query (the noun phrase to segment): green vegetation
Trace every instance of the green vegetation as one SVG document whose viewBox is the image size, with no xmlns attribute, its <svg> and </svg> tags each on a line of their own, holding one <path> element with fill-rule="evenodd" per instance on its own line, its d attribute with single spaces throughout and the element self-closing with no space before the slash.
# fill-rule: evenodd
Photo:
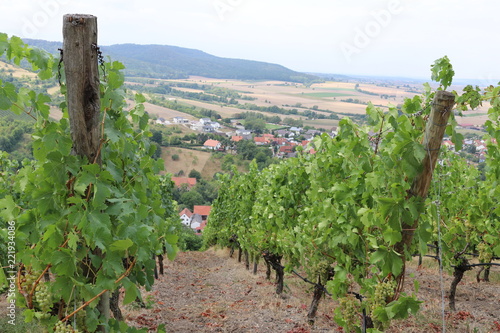
<svg viewBox="0 0 500 333">
<path fill-rule="evenodd" d="M 203 235 L 197 235 L 192 229 L 188 227 L 183 225 L 180 234 L 178 243 L 180 250 L 185 251 L 198 251 L 202 248 L 203 244 Z"/>
<path fill-rule="evenodd" d="M 275 80 L 305 83 L 309 85 L 315 82 L 321 82 L 320 78 L 316 76 L 293 71 L 279 65 L 261 62 L 237 59 L 220 58 L 198 50 L 183 48 L 174 46 L 160 45 L 121 44 L 102 47 L 102 52 L 124 63 L 126 67 L 125 74 L 129 76 L 146 77 L 168 79 L 184 79 L 192 75 L 226 79 L 259 80 Z M 61 43 L 26 39 L 29 44 L 46 50 L 51 53 L 58 53 L 57 49 L 61 47 Z"/>
<path fill-rule="evenodd" d="M 135 96 L 135 106 L 130 110 L 125 110 L 126 102 L 123 87 L 123 65 L 118 62 L 105 63 L 106 80 L 101 81 L 100 94 L 103 131 L 98 154 L 102 159 L 102 165 L 72 153 L 72 142 L 67 112 L 58 122 L 49 118 L 50 95 L 37 93 L 27 87 L 16 87 L 13 83 L 0 81 L 0 109 L 33 116 L 36 120 L 33 132 L 33 160 L 14 173 L 15 164 L 3 151 L 0 156 L 0 238 L 0 258 L 7 258 L 7 251 L 15 252 L 22 278 L 18 283 L 23 292 L 18 298 L 18 306 L 23 308 L 26 320 L 39 322 L 46 331 L 66 325 L 62 316 L 49 311 L 53 306 L 64 313 L 80 308 L 69 320 L 78 324 L 80 331 L 95 331 L 100 324 L 109 331 L 131 332 L 125 323 L 100 317 L 100 312 L 91 298 L 125 288 L 125 304 L 140 298 L 139 285 L 149 290 L 154 280 L 155 255 L 165 253 L 173 260 L 177 251 L 178 229 L 181 225 L 172 196 L 173 183 L 168 177 L 158 175 L 164 164 L 151 158 L 158 147 L 150 141 L 149 119 L 144 107 L 145 98 L 139 94 Z M 18 66 L 23 59 L 28 62 L 41 80 L 53 78 L 56 62 L 52 56 L 24 44 L 19 38 L 0 33 L 0 56 L 5 53 Z M 8 236 L 7 227 L 15 226 L 15 243 Z M 46 272 L 50 272 L 49 281 L 42 279 Z"/>
<path fill-rule="evenodd" d="M 23 137 L 24 133 L 31 133 L 33 127 L 33 123 L 22 122 L 14 119 L 10 117 L 2 117 L 0 120 L 0 150 L 10 153 L 14 150 Z"/>
<path fill-rule="evenodd" d="M 0 326 L 2 329 L 2 333 L 43 333 L 44 331 L 42 327 L 38 323 L 34 321 L 30 322 L 29 323 L 25 322 L 25 318 L 21 311 L 16 311 L 16 320 L 14 325 L 8 322 L 11 319 L 5 315 L 0 318 Z"/>
<path fill-rule="evenodd" d="M 286 126 L 278 125 L 274 124 L 266 123 L 266 129 L 270 131 L 281 129 L 283 129 L 287 128 Z"/>
<path fill-rule="evenodd" d="M 283 293 L 284 270 L 290 272 L 295 269 L 305 272 L 309 281 L 315 281 L 320 297 L 325 287 L 340 304 L 335 311 L 335 321 L 349 332 L 361 332 L 365 322 L 369 332 L 385 331 L 391 321 L 416 313 L 421 305 L 414 292 L 405 287 L 407 294 L 402 292 L 406 263 L 416 253 L 427 254 L 429 244 L 439 244 L 440 263 L 453 272 L 454 280 L 450 288 L 450 309 L 455 310 L 454 300 L 455 290 L 464 272 L 475 266 L 465 256 L 469 249 L 482 265 L 491 263 L 492 258 L 500 256 L 500 215 L 497 199 L 500 193 L 500 86 L 487 88 L 484 92 L 465 89 L 462 95 L 432 91 L 429 85 L 425 85 L 425 94 L 406 100 L 401 109 L 390 107 L 387 112 L 370 104 L 367 110 L 367 125 L 361 127 L 349 119 L 341 119 L 335 139 L 324 135 L 314 140 L 315 155 L 299 154 L 297 158 L 287 159 L 262 170 L 252 163 L 248 174 L 234 173 L 222 177 L 219 195 L 213 206 L 210 223 L 205 230 L 205 245 L 229 246 L 236 238 L 241 249 L 255 259 L 263 253 L 267 264 L 272 266 L 277 275 L 277 294 Z M 431 150 L 431 143 L 424 140 L 428 118 L 435 107 L 437 94 L 455 102 L 460 110 L 473 108 L 482 101 L 490 102 L 487 146 L 488 152 L 483 181 L 480 172 L 473 166 L 451 152 L 443 153 L 433 173 L 433 182 L 430 193 L 419 189 L 423 166 Z M 433 65 L 433 77 L 441 83 L 440 90 L 451 84 L 452 69 L 446 57 Z M 463 137 L 455 131 L 456 122 L 452 117 L 446 131 L 459 150 Z"/>
<path fill-rule="evenodd" d="M 199 175 L 199 179 L 197 179 L 197 184 L 193 187 L 191 189 L 185 184 L 179 188 L 174 188 L 172 194 L 174 199 L 178 204 L 179 211 L 185 208 L 187 208 L 192 211 L 195 205 L 205 205 L 210 206 L 217 197 L 219 184 L 214 180 L 206 180 L 202 179 L 200 174 L 193 169 L 188 176 L 189 177 L 198 178 L 193 176 Z"/>
</svg>

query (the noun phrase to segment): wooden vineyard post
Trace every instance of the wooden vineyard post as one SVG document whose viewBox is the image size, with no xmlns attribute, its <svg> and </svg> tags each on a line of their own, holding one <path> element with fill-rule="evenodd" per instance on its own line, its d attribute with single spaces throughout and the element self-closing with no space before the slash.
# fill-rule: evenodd
<svg viewBox="0 0 500 333">
<path fill-rule="evenodd" d="M 66 77 L 67 99 L 71 134 L 73 142 L 73 150 L 76 155 L 88 157 L 89 163 L 96 163 L 100 164 L 99 149 L 101 135 L 100 130 L 100 106 L 99 77 L 97 47 L 97 17 L 90 15 L 69 14 L 64 16 L 63 23 L 63 49 L 64 69 Z"/>
<path fill-rule="evenodd" d="M 100 103 L 100 85 L 98 63 L 97 30 L 97 17 L 91 15 L 73 14 L 68 14 L 63 16 L 63 60 L 66 79 L 68 112 L 69 116 L 71 136 L 73 143 L 73 151 L 75 155 L 87 157 L 89 164 L 97 163 L 101 166 L 100 147 L 101 134 Z M 107 321 L 110 313 L 109 292 L 105 292 L 100 299 L 98 307 L 102 317 Z M 96 248 L 93 254 L 103 258 L 103 252 Z M 104 325 L 97 328 L 104 333 Z"/>
<path fill-rule="evenodd" d="M 451 92 L 443 91 L 437 91 L 434 99 L 432 105 L 431 113 L 428 120 L 423 144 L 426 154 L 422 163 L 422 171 L 413 182 L 408 198 L 415 197 L 426 198 L 431 182 L 433 173 L 438 157 L 446 127 L 455 102 L 455 97 Z M 404 221 L 402 227 L 402 239 L 395 245 L 394 250 L 404 257 L 412 242 L 415 231 L 418 226 L 418 218 L 414 221 Z M 402 288 L 402 280 L 404 276 L 404 269 L 398 278 L 399 284 L 399 288 Z"/>
</svg>

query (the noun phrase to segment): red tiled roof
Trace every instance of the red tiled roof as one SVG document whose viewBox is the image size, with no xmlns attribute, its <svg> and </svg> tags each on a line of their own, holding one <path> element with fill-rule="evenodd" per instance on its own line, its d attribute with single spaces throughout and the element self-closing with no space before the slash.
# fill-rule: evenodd
<svg viewBox="0 0 500 333">
<path fill-rule="evenodd" d="M 270 139 L 274 138 L 274 135 L 273 134 L 269 134 L 265 133 L 267 134 L 262 134 L 262 137 L 268 138 L 272 138 Z"/>
<path fill-rule="evenodd" d="M 196 178 L 178 177 L 172 177 L 172 181 L 174 182 L 176 187 L 181 187 L 182 184 L 187 184 L 189 188 L 190 187 L 195 186 L 197 182 Z"/>
<path fill-rule="evenodd" d="M 208 216 L 209 215 L 211 210 L 211 206 L 196 206 L 195 204 L 193 212 L 195 214 L 204 215 Z"/>
<path fill-rule="evenodd" d="M 293 152 L 293 147 L 291 146 L 281 146 L 280 148 L 280 152 L 284 152 L 289 153 Z"/>
<path fill-rule="evenodd" d="M 254 141 L 255 143 L 259 143 L 268 144 L 269 142 L 269 140 L 267 138 L 263 137 L 254 137 Z"/>
<path fill-rule="evenodd" d="M 184 208 L 179 214 L 179 216 L 181 216 L 185 214 L 186 216 L 190 217 L 194 214 L 187 208 Z"/>
<path fill-rule="evenodd" d="M 242 136 L 232 136 L 231 139 L 231 141 L 238 142 L 244 139 L 243 138 Z"/>
<path fill-rule="evenodd" d="M 204 146 L 211 147 L 218 147 L 216 146 L 220 144 L 220 142 L 219 141 L 210 139 L 208 140 L 204 143 Z"/>
<path fill-rule="evenodd" d="M 284 138 L 273 138 L 273 142 L 279 145 L 282 145 L 288 142 L 288 139 Z"/>
</svg>

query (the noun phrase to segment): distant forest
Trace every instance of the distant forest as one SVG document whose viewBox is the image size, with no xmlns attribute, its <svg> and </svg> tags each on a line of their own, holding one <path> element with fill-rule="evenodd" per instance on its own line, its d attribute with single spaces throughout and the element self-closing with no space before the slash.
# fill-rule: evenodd
<svg viewBox="0 0 500 333">
<path fill-rule="evenodd" d="M 223 58 L 214 56 L 199 50 L 163 45 L 119 44 L 101 47 L 104 57 L 109 56 L 114 60 L 122 61 L 126 67 L 125 72 L 126 76 L 146 77 L 164 79 L 184 79 L 192 75 L 223 79 L 260 80 L 276 80 L 303 83 L 307 85 L 324 81 L 319 77 L 314 75 L 296 72 L 277 64 L 238 59 Z M 62 48 L 62 43 L 30 39 L 24 39 L 25 42 L 54 54 L 59 53 L 58 48 Z"/>
</svg>

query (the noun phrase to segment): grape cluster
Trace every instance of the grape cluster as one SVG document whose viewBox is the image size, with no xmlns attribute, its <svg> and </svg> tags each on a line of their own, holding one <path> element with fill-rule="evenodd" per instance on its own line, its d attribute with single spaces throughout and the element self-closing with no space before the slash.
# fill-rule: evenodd
<svg viewBox="0 0 500 333">
<path fill-rule="evenodd" d="M 384 307 L 387 303 L 387 299 L 393 297 L 395 292 L 396 284 L 395 280 L 388 280 L 380 283 L 375 286 L 375 291 L 370 300 L 370 304 L 371 316 L 374 317 L 374 311 L 380 307 Z"/>
<path fill-rule="evenodd" d="M 359 323 L 359 318 L 358 314 L 360 313 L 360 305 L 358 301 L 352 296 L 347 296 L 339 299 L 339 307 L 340 313 L 345 324 L 345 328 L 347 332 L 351 332 Z"/>
<path fill-rule="evenodd" d="M 55 326 L 54 328 L 54 332 L 57 333 L 78 333 L 81 331 L 77 330 L 74 330 L 72 327 L 61 321 L 58 321 Z"/>
<path fill-rule="evenodd" d="M 322 260 L 316 264 L 315 268 L 313 272 L 314 276 L 318 277 L 319 275 L 322 284 L 325 284 L 328 279 L 328 273 L 331 268 L 331 265 L 326 260 Z"/>
<path fill-rule="evenodd" d="M 37 310 L 35 313 L 35 316 L 40 319 L 47 319 L 51 317 L 50 312 L 52 304 L 52 300 L 48 285 L 45 283 L 38 283 L 35 288 L 33 299 L 34 305 Z M 27 294 L 30 294 L 32 290 L 34 284 L 40 275 L 40 272 L 27 271 L 25 275 L 22 277 L 20 282 L 22 290 Z"/>
<path fill-rule="evenodd" d="M 35 281 L 36 281 L 39 275 L 31 271 L 28 271 L 21 279 L 20 283 L 21 287 L 26 293 L 30 293 L 33 285 Z"/>
<path fill-rule="evenodd" d="M 52 299 L 51 295 L 49 291 L 49 287 L 44 283 L 40 283 L 36 286 L 34 296 L 34 300 L 37 304 L 39 309 L 43 312 L 46 313 L 50 311 L 52 304 Z"/>
<path fill-rule="evenodd" d="M 482 242 L 477 245 L 477 249 L 479 253 L 479 261 L 482 263 L 487 263 L 491 262 L 493 256 L 492 251 L 490 246 L 484 242 Z"/>
</svg>

